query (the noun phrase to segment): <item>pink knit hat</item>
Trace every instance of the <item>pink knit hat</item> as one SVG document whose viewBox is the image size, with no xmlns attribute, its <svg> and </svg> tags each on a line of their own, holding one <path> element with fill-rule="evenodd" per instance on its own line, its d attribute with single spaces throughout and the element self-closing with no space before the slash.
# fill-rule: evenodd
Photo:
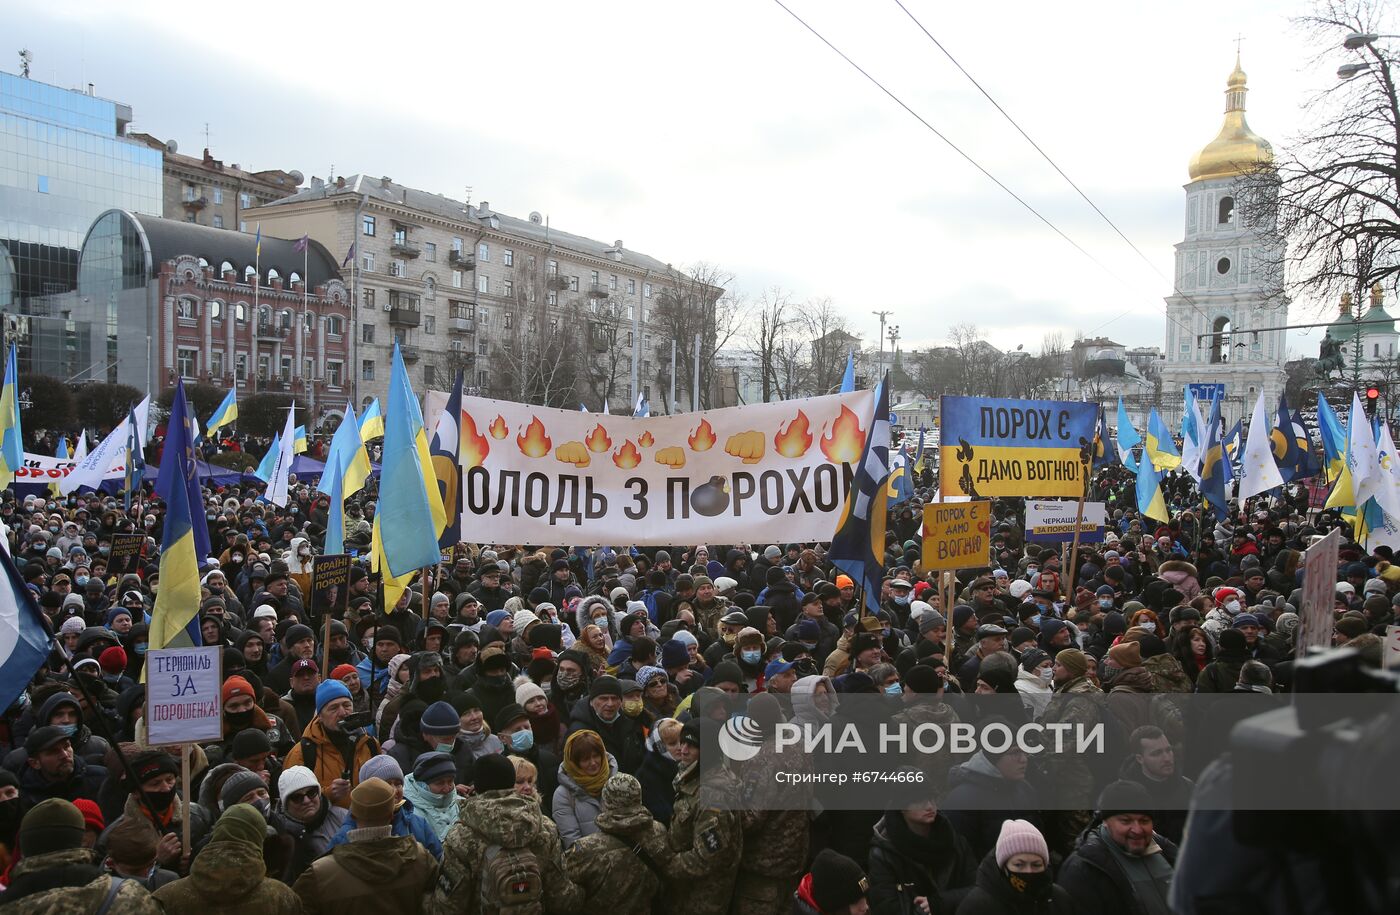
<svg viewBox="0 0 1400 915">
<path fill-rule="evenodd" d="M 997 867 L 1005 867 L 1007 861 L 1015 855 L 1025 853 L 1038 855 L 1048 866 L 1049 853 L 1046 841 L 1036 827 L 1026 820 L 1010 819 L 1003 822 L 995 849 Z"/>
</svg>

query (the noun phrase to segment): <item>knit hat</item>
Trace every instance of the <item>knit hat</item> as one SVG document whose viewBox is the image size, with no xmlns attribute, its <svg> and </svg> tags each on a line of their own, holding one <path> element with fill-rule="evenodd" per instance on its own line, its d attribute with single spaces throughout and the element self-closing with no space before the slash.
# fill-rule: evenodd
<svg viewBox="0 0 1400 915">
<path fill-rule="evenodd" d="M 510 612 L 502 609 L 492 611 L 487 614 L 486 621 L 487 625 L 498 627 L 502 621 L 511 616 Z"/>
<path fill-rule="evenodd" d="M 241 676 L 232 676 L 224 681 L 221 691 L 221 703 L 226 703 L 235 696 L 246 696 L 256 700 L 255 692 L 248 680 Z"/>
<path fill-rule="evenodd" d="M 115 676 L 120 674 L 125 670 L 128 658 L 125 650 L 119 646 L 114 646 L 104 650 L 99 656 L 99 665 L 104 673 Z"/>
<path fill-rule="evenodd" d="M 326 704 L 339 698 L 352 699 L 349 689 L 337 679 L 323 681 L 317 686 L 315 697 L 316 711 L 318 715 Z"/>
<path fill-rule="evenodd" d="M 677 638 L 673 638 L 662 644 L 660 654 L 660 664 L 662 668 L 671 668 L 687 666 L 689 662 L 689 653 L 685 643 Z"/>
<path fill-rule="evenodd" d="M 936 609 L 932 609 L 919 617 L 918 629 L 921 636 L 929 633 L 938 628 L 946 628 L 947 623 L 944 617 Z"/>
<path fill-rule="evenodd" d="M 812 899 L 822 912 L 835 912 L 850 906 L 864 898 L 869 888 L 868 880 L 859 865 L 849 857 L 827 848 L 818 853 L 811 866 L 810 892 Z"/>
<path fill-rule="evenodd" d="M 240 803 L 243 797 L 250 792 L 266 786 L 263 780 L 256 774 L 246 769 L 240 769 L 230 775 L 224 782 L 220 790 L 219 801 L 220 809 L 226 809 Z"/>
<path fill-rule="evenodd" d="M 283 638 L 283 643 L 288 646 L 295 645 L 297 642 L 315 638 L 315 633 L 310 627 L 303 624 L 297 623 L 288 628 Z"/>
<path fill-rule="evenodd" d="M 96 802 L 86 798 L 78 798 L 73 802 L 82 815 L 87 829 L 95 831 L 99 834 L 105 831 L 105 821 L 102 813 Z"/>
<path fill-rule="evenodd" d="M 1098 798 L 1097 811 L 1101 818 L 1106 818 L 1123 813 L 1152 815 L 1155 805 L 1146 788 L 1137 782 L 1125 780 L 1118 780 L 1105 787 Z"/>
<path fill-rule="evenodd" d="M 383 625 L 376 628 L 374 636 L 374 643 L 388 642 L 402 646 L 402 638 L 397 628 L 391 625 Z"/>
<path fill-rule="evenodd" d="M 639 669 L 636 674 L 635 681 L 644 689 L 648 682 L 655 677 L 666 677 L 665 671 L 660 667 L 647 665 Z"/>
<path fill-rule="evenodd" d="M 289 796 L 297 792 L 313 786 L 319 787 L 319 783 L 314 773 L 308 767 L 299 765 L 285 768 L 279 777 L 277 784 L 279 796 L 284 803 Z"/>
<path fill-rule="evenodd" d="M 172 755 L 162 750 L 151 750 L 140 753 L 131 759 L 131 768 L 137 779 L 139 784 L 144 784 L 152 779 L 162 775 L 179 775 L 179 763 Z"/>
<path fill-rule="evenodd" d="M 86 627 L 85 620 L 80 616 L 74 616 L 70 617 L 64 621 L 60 627 L 60 635 L 80 635 Z M 78 603 L 81 604 L 81 597 L 79 597 Z"/>
<path fill-rule="evenodd" d="M 912 666 L 906 671 L 903 677 L 903 685 L 908 691 L 921 695 L 933 695 L 944 685 L 935 668 L 928 665 L 919 663 Z"/>
<path fill-rule="evenodd" d="M 432 736 L 444 737 L 456 735 L 460 728 L 460 716 L 452 705 L 445 701 L 439 700 L 428 706 L 422 713 L 419 723 L 419 730 L 423 733 Z"/>
<path fill-rule="evenodd" d="M 61 850 L 77 848 L 82 844 L 87 827 L 82 812 L 71 802 L 58 798 L 50 798 L 39 803 L 24 815 L 18 832 L 19 844 L 27 857 Z"/>
<path fill-rule="evenodd" d="M 969 605 L 961 604 L 954 607 L 952 616 L 953 628 L 958 629 L 965 625 L 974 615 L 973 608 Z"/>
<path fill-rule="evenodd" d="M 1027 671 L 1034 671 L 1038 665 L 1049 658 L 1049 654 L 1044 650 L 1037 648 L 1030 648 L 1023 652 L 1020 658 L 1020 666 Z"/>
<path fill-rule="evenodd" d="M 1028 821 L 1019 819 L 1004 820 L 995 847 L 996 866 L 1004 868 L 1008 860 L 1018 854 L 1034 854 L 1039 856 L 1045 864 L 1049 864 L 1049 853 L 1047 843 L 1037 828 Z"/>
<path fill-rule="evenodd" d="M 523 719 L 528 720 L 528 714 L 523 707 L 515 703 L 509 703 L 498 711 L 492 725 L 495 732 L 500 733 L 516 722 Z"/>
<path fill-rule="evenodd" d="M 621 686 L 617 678 L 610 675 L 601 675 L 590 684 L 588 696 L 590 700 L 605 695 L 617 696 L 620 700 L 623 696 Z"/>
<path fill-rule="evenodd" d="M 362 782 L 351 791 L 351 813 L 360 828 L 391 825 L 396 803 L 396 790 L 383 779 L 378 777 L 362 778 Z M 401 771 L 398 777 L 402 778 Z"/>
<path fill-rule="evenodd" d="M 1108 659 L 1121 669 L 1129 669 L 1141 666 L 1142 662 L 1140 643 L 1133 641 L 1123 641 L 1109 649 L 1107 653 Z"/>
<path fill-rule="evenodd" d="M 278 619 L 278 614 L 276 609 L 272 606 L 268 604 L 262 604 L 253 611 L 252 619 L 257 620 L 267 618 L 275 620 Z"/>
<path fill-rule="evenodd" d="M 399 762 L 393 757 L 382 753 L 371 757 L 362 764 L 359 771 L 359 778 L 361 783 L 371 779 L 380 779 L 386 781 L 397 780 L 402 781 L 405 777 Z"/>
<path fill-rule="evenodd" d="M 272 753 L 271 743 L 266 731 L 251 727 L 240 731 L 235 735 L 231 744 L 228 759 L 235 761 L 249 758 L 262 753 Z"/>
<path fill-rule="evenodd" d="M 516 687 L 515 694 L 515 703 L 523 707 L 533 698 L 546 698 L 544 690 L 537 684 L 532 681 L 526 681 L 521 683 Z"/>
<path fill-rule="evenodd" d="M 624 773 L 616 773 L 609 778 L 602 789 L 601 798 L 605 810 L 615 814 L 638 810 L 642 804 L 642 791 L 640 783 L 634 776 Z"/>
<path fill-rule="evenodd" d="M 514 764 L 504 754 L 488 754 L 476 760 L 473 785 L 478 795 L 488 791 L 512 789 L 515 783 L 515 773 Z"/>
<path fill-rule="evenodd" d="M 413 775 L 415 780 L 419 783 L 424 785 L 444 776 L 456 776 L 456 765 L 451 754 L 439 751 L 422 753 L 414 760 Z"/>
<path fill-rule="evenodd" d="M 353 665 L 346 663 L 342 663 L 331 670 L 331 679 L 338 681 L 351 674 L 356 674 L 357 670 Z"/>
<path fill-rule="evenodd" d="M 1079 649 L 1070 648 L 1062 650 L 1055 655 L 1055 661 L 1070 671 L 1073 677 L 1077 677 L 1085 675 L 1088 669 L 1088 660 L 1085 654 Z"/>
</svg>

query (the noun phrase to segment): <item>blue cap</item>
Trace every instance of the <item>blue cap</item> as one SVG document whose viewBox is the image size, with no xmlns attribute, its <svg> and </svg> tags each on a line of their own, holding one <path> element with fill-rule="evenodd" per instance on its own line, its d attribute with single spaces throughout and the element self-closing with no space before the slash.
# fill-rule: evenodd
<svg viewBox="0 0 1400 915">
<path fill-rule="evenodd" d="M 318 686 L 315 695 L 315 706 L 318 714 L 327 703 L 339 698 L 352 699 L 351 694 L 348 688 L 340 681 L 336 679 L 322 681 Z"/>
<path fill-rule="evenodd" d="M 766 666 L 764 675 L 765 679 L 769 679 L 793 669 L 795 665 L 791 662 L 775 659 Z"/>
<path fill-rule="evenodd" d="M 1242 613 L 1235 617 L 1233 624 L 1233 628 L 1239 628 L 1250 625 L 1260 628 L 1261 624 L 1257 616 L 1249 613 Z"/>
</svg>

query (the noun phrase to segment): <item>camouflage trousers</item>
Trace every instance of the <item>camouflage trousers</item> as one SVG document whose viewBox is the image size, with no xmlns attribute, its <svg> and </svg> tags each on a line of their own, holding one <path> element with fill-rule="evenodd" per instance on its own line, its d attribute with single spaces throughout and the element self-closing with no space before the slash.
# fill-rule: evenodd
<svg viewBox="0 0 1400 915">
<path fill-rule="evenodd" d="M 730 915 L 783 915 L 791 911 L 793 895 L 796 889 L 799 877 L 795 875 L 791 878 L 774 878 L 740 871 L 735 884 Z"/>
</svg>

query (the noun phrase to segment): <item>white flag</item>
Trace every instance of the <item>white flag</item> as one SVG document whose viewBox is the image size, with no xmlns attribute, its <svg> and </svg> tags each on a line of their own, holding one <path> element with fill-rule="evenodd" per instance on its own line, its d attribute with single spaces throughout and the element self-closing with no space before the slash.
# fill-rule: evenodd
<svg viewBox="0 0 1400 915">
<path fill-rule="evenodd" d="M 1271 436 L 1272 427 L 1265 404 L 1262 390 L 1254 408 L 1243 456 L 1238 496 L 1241 501 L 1284 484 L 1273 454 Z"/>
<path fill-rule="evenodd" d="M 75 464 L 72 471 L 58 483 L 60 492 L 66 495 L 75 491 L 83 485 L 96 490 L 104 480 L 119 479 L 123 476 L 126 453 L 128 418 L 124 418 L 101 443 Z M 143 445 L 149 442 L 148 422 L 150 399 L 148 395 L 134 410 Z"/>
<path fill-rule="evenodd" d="M 294 458 L 295 438 L 295 405 L 289 409 L 285 426 L 278 443 L 278 452 L 276 460 L 269 474 L 269 481 L 263 499 L 271 504 L 283 507 L 288 503 L 289 478 L 291 465 Z"/>
<path fill-rule="evenodd" d="M 1376 498 L 1379 505 L 1385 510 L 1387 496 L 1381 491 L 1388 488 L 1389 480 L 1382 480 L 1376 445 L 1372 425 L 1366 415 L 1358 395 L 1355 391 L 1348 428 L 1349 443 L 1346 461 L 1352 478 L 1353 490 L 1358 511 L 1371 498 Z M 1394 504 L 1392 491 L 1390 501 Z"/>
</svg>

